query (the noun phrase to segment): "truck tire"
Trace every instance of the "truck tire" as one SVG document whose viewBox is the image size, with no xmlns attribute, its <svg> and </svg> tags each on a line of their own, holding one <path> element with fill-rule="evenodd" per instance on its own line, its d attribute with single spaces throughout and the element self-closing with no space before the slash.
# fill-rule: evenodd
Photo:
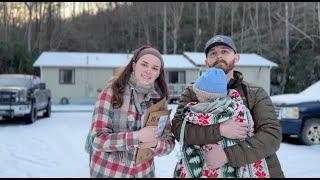
<svg viewBox="0 0 320 180">
<path fill-rule="evenodd" d="M 69 104 L 69 99 L 66 97 L 62 97 L 60 100 L 60 104 L 65 105 L 65 104 Z"/>
<path fill-rule="evenodd" d="M 51 113 L 51 102 L 49 99 L 46 109 L 46 111 L 43 115 L 43 117 L 50 117 Z"/>
<path fill-rule="evenodd" d="M 31 106 L 31 111 L 30 113 L 25 115 L 24 118 L 25 123 L 27 124 L 31 124 L 36 121 L 37 117 L 37 111 L 33 103 Z"/>
<path fill-rule="evenodd" d="M 320 144 L 320 119 L 313 118 L 305 121 L 301 131 L 301 134 L 299 135 L 299 139 L 301 143 L 307 145 L 311 145 Z"/>
</svg>

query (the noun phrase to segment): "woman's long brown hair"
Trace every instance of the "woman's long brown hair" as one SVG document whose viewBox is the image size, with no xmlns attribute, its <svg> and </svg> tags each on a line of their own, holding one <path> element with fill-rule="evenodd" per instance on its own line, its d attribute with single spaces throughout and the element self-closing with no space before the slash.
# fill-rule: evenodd
<svg viewBox="0 0 320 180">
<path fill-rule="evenodd" d="M 137 57 L 142 50 L 148 48 L 150 48 L 150 46 L 143 46 L 133 51 L 133 56 L 127 66 L 121 69 L 113 79 L 110 84 L 112 88 L 113 94 L 111 101 L 112 107 L 115 108 L 119 108 L 122 106 L 123 102 L 123 96 L 125 89 L 126 86 L 133 71 L 132 65 L 138 61 Z M 167 97 L 167 100 L 169 96 L 168 91 L 167 85 L 165 81 L 164 72 L 164 68 L 165 67 L 161 66 L 159 77 L 155 80 L 155 83 L 157 83 L 161 91 L 161 98 Z"/>
</svg>

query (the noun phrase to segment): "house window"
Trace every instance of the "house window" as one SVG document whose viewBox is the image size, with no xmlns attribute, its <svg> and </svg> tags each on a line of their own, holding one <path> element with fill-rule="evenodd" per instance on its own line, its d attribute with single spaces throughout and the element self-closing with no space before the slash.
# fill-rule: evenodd
<svg viewBox="0 0 320 180">
<path fill-rule="evenodd" d="M 183 71 L 166 71 L 165 76 L 167 77 L 165 77 L 167 82 L 170 83 L 181 84 L 185 84 L 185 72 Z"/>
<path fill-rule="evenodd" d="M 59 76 L 59 80 L 60 84 L 74 84 L 75 82 L 75 80 L 74 69 L 60 69 Z"/>
</svg>

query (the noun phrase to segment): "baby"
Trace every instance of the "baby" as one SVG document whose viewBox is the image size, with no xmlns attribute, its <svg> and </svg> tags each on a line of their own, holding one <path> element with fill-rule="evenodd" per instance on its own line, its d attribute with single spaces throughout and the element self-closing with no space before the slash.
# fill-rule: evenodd
<svg viewBox="0 0 320 180">
<path fill-rule="evenodd" d="M 227 90 L 227 78 L 223 70 L 218 68 L 210 68 L 201 76 L 197 80 L 193 86 L 193 89 L 199 101 L 199 102 L 189 102 L 184 109 L 184 121 L 202 126 L 206 126 L 224 122 L 225 121 L 230 119 L 247 124 L 250 130 L 247 134 L 247 137 L 252 136 L 254 131 L 254 123 L 249 110 L 244 105 L 239 93 L 236 90 L 232 89 Z M 203 177 L 216 178 L 220 177 L 225 178 L 231 177 L 232 178 L 242 178 L 246 177 L 255 178 L 270 177 L 265 159 L 260 160 L 254 163 L 245 165 L 241 167 L 232 167 L 226 164 L 220 168 L 214 169 L 210 169 L 205 161 L 205 154 L 210 151 L 213 144 L 202 145 L 204 146 L 194 145 L 182 145 L 182 159 L 178 163 L 175 170 L 175 177 Z M 235 139 L 224 138 L 220 141 L 216 143 L 223 148 L 237 144 L 241 140 Z M 184 127 L 182 127 L 180 131 L 184 131 Z"/>
</svg>

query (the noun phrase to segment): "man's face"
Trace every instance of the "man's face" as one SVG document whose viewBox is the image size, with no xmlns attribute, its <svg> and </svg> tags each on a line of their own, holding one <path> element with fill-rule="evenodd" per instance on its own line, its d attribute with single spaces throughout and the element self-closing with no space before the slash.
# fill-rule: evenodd
<svg viewBox="0 0 320 180">
<path fill-rule="evenodd" d="M 214 67 L 223 69 L 226 74 L 234 68 L 236 61 L 237 63 L 240 57 L 239 54 L 235 54 L 233 50 L 227 46 L 221 45 L 217 45 L 210 49 L 207 55 L 207 57 L 205 61 L 207 67 Z"/>
</svg>

